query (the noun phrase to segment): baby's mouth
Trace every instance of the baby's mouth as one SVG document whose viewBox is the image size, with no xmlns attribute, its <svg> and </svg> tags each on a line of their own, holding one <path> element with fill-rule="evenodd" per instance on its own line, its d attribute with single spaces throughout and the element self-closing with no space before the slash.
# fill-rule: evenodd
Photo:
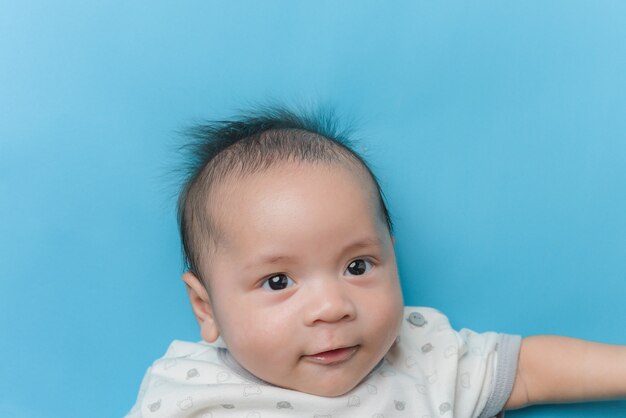
<svg viewBox="0 0 626 418">
<path fill-rule="evenodd" d="M 309 355 L 302 356 L 306 359 L 314 363 L 324 365 L 333 365 L 345 362 L 352 358 L 356 353 L 360 347 L 359 345 L 348 347 L 344 347 Z"/>
</svg>

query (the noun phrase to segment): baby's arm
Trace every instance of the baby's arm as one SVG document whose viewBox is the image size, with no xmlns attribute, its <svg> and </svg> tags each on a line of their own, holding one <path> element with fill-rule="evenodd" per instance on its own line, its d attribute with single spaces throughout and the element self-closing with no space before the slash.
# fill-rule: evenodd
<svg viewBox="0 0 626 418">
<path fill-rule="evenodd" d="M 523 339 L 521 347 L 517 374 L 512 393 L 506 405 L 506 409 L 515 409 L 532 404 L 568 402 L 591 400 L 626 398 L 626 346 L 602 344 L 571 338 L 552 336 L 535 336 Z"/>
</svg>

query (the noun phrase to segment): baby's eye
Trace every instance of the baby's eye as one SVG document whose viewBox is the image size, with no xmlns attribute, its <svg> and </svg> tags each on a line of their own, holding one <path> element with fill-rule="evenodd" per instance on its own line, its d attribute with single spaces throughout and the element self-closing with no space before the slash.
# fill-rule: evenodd
<svg viewBox="0 0 626 418">
<path fill-rule="evenodd" d="M 262 288 L 269 290 L 282 290 L 295 284 L 293 280 L 284 274 L 277 274 L 270 277 L 263 282 Z"/>
<path fill-rule="evenodd" d="M 365 259 L 356 259 L 351 262 L 346 269 L 345 274 L 354 276 L 361 275 L 365 274 L 371 270 L 373 266 L 371 262 Z"/>
</svg>

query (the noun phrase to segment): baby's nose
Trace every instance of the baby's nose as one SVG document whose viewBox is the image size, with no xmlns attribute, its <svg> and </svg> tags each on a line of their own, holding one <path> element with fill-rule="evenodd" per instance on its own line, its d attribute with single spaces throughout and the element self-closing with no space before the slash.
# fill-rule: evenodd
<svg viewBox="0 0 626 418">
<path fill-rule="evenodd" d="M 348 321 L 353 320 L 356 316 L 356 307 L 350 295 L 349 289 L 345 288 L 349 286 L 340 280 L 326 280 L 323 286 L 318 286 L 316 290 L 310 289 L 308 308 L 306 314 L 305 320 L 308 325 L 313 325 L 321 323 L 333 323 L 341 321 Z"/>
</svg>

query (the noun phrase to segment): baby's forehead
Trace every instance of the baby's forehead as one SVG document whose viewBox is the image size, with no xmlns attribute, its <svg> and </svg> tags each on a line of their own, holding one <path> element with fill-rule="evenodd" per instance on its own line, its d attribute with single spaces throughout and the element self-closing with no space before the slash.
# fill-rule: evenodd
<svg viewBox="0 0 626 418">
<path fill-rule="evenodd" d="M 325 171 L 332 172 L 332 176 L 338 180 L 342 178 L 352 180 L 356 187 L 352 189 L 352 193 L 365 193 L 376 202 L 378 195 L 376 185 L 366 169 L 359 163 L 347 160 L 340 162 L 283 161 L 264 168 L 244 173 L 238 172 L 229 173 L 212 185 L 213 195 L 208 196 L 209 200 L 221 201 L 220 195 L 231 193 L 236 190 L 241 190 L 240 186 L 261 183 L 265 185 L 279 185 L 287 180 L 291 182 L 297 181 L 305 188 L 310 184 L 316 182 L 320 172 Z M 255 193 L 263 194 L 263 189 L 253 189 Z"/>
<path fill-rule="evenodd" d="M 209 217 L 215 226 L 216 238 L 213 255 L 221 258 L 227 253 L 230 257 L 235 253 L 240 261 L 257 251 L 273 253 L 290 253 L 295 257 L 318 251 L 327 251 L 330 255 L 335 247 L 321 242 L 332 242 L 340 246 L 344 239 L 354 241 L 357 236 L 384 239 L 388 231 L 378 203 L 375 186 L 369 184 L 366 176 L 353 168 L 335 164 L 290 163 L 244 176 L 236 176 L 222 182 L 211 198 Z"/>
<path fill-rule="evenodd" d="M 377 189 L 367 170 L 355 163 L 346 164 L 335 162 L 313 162 L 291 161 L 279 163 L 267 168 L 244 174 L 238 173 L 227 176 L 220 180 L 212 189 L 208 196 L 207 209 L 208 215 L 215 227 L 214 232 L 220 231 L 224 233 L 223 226 L 226 219 L 230 219 L 234 211 L 241 214 L 240 205 L 250 206 L 252 210 L 244 212 L 249 216 L 262 216 L 260 212 L 255 212 L 253 207 L 256 202 L 275 199 L 285 189 L 293 191 L 294 188 L 304 193 L 314 188 L 319 189 L 318 177 L 332 178 L 332 183 L 327 180 L 323 183 L 330 196 L 342 184 L 342 192 L 362 201 L 371 209 L 372 216 L 378 217 L 384 222 L 379 202 Z M 304 199 L 300 202 L 312 209 L 316 207 L 327 206 L 329 197 L 318 194 L 319 199 Z M 330 174 L 324 177 L 324 173 Z"/>
</svg>

